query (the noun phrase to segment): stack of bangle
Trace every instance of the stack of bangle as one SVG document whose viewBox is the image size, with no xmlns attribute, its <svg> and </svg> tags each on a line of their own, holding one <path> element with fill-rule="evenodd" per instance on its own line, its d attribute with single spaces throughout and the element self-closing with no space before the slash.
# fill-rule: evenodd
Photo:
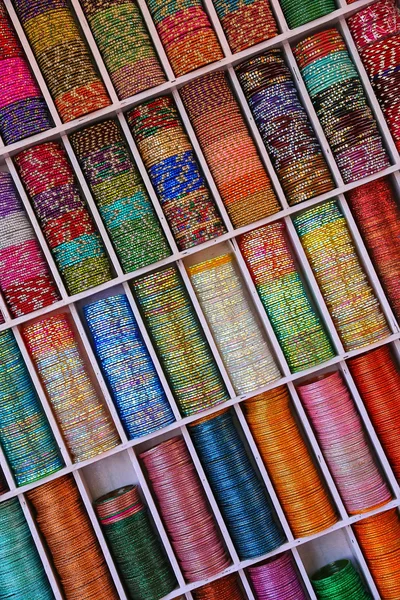
<svg viewBox="0 0 400 600">
<path fill-rule="evenodd" d="M 303 0 L 300 4 L 293 0 L 280 0 L 283 12 L 290 29 L 293 29 L 326 15 L 336 10 L 336 5 L 334 0 Z"/>
<path fill-rule="evenodd" d="M 73 134 L 70 139 L 114 246 L 118 257 L 125 272 L 130 272 L 163 259 L 170 255 L 170 249 L 136 165 L 131 157 L 123 134 L 115 121 L 110 120 L 87 127 Z"/>
<path fill-rule="evenodd" d="M 279 211 L 279 205 L 270 181 L 261 161 L 243 118 L 240 108 L 234 97 L 223 72 L 211 72 L 181 87 L 180 92 L 192 123 L 226 208 L 235 228 L 247 225 Z"/>
<path fill-rule="evenodd" d="M 180 250 L 186 249 L 214 238 L 226 232 L 199 166 L 193 148 L 185 131 L 172 97 L 164 96 L 139 105 L 127 114 L 128 121 L 142 157 Z"/>
<path fill-rule="evenodd" d="M 367 590 L 359 574 L 354 567 L 350 560 L 344 559 L 332 562 L 326 565 L 313 574 L 311 581 L 318 600 L 353 600 L 371 600 L 371 595 Z"/>
<path fill-rule="evenodd" d="M 243 394 L 263 387 L 271 381 L 279 378 L 280 374 L 269 349 L 267 341 L 262 334 L 246 296 L 245 290 L 237 272 L 231 254 L 225 254 L 191 266 L 187 269 L 202 309 L 207 319 L 234 387 L 237 394 Z"/>
<path fill-rule="evenodd" d="M 245 600 L 245 597 L 241 588 L 238 582 L 238 578 L 236 574 L 231 574 L 193 590 L 192 593 L 194 600 Z"/>
<path fill-rule="evenodd" d="M 351 182 L 368 176 L 384 169 L 390 165 L 377 125 L 367 101 L 358 73 L 349 55 L 344 41 L 336 29 L 329 29 L 310 36 L 295 46 L 294 53 L 313 103 L 345 183 Z"/>
<path fill-rule="evenodd" d="M 335 186 L 306 112 L 300 101 L 293 79 L 280 49 L 273 49 L 261 55 L 250 59 L 236 67 L 236 71 L 257 125 L 290 205 L 306 200 L 332 190 Z"/>
<path fill-rule="evenodd" d="M 17 317 L 50 305 L 59 300 L 59 294 L 37 239 L 15 188 L 10 174 L 2 172 L 0 176 L 0 286 L 12 316 Z"/>
<path fill-rule="evenodd" d="M 139 8 L 134 0 L 81 0 L 81 4 L 115 88 L 120 99 L 125 99 L 147 89 L 164 83 L 166 79 L 160 64 Z"/>
<path fill-rule="evenodd" d="M 385 179 L 379 179 L 349 191 L 347 197 L 364 240 L 396 317 L 400 320 L 400 291 L 399 287 L 400 275 L 400 211 L 389 181 Z"/>
<path fill-rule="evenodd" d="M 180 76 L 210 63 L 215 62 L 224 57 L 217 38 L 202 4 L 201 0 L 148 0 L 148 6 L 170 63 L 176 77 Z"/>
<path fill-rule="evenodd" d="M 334 199 L 307 210 L 293 219 L 296 228 L 323 296 L 346 351 L 353 350 L 373 343 L 391 334 L 377 299 L 358 258 L 346 221 Z"/>
<path fill-rule="evenodd" d="M 400 11 L 395 0 L 379 0 L 356 13 L 348 19 L 348 24 L 364 65 L 381 107 L 398 150 L 400 150 Z"/>
<path fill-rule="evenodd" d="M 273 600 L 277 599 L 292 600 L 307 600 L 308 596 L 305 591 L 295 565 L 293 557 L 290 551 L 276 556 L 275 556 L 263 563 L 252 566 L 248 568 L 249 577 L 255 593 L 256 600 Z"/>
<path fill-rule="evenodd" d="M 11 144 L 20 140 L 51 128 L 53 124 L 45 101 L 35 79 L 32 74 L 25 56 L 7 13 L 5 6 L 1 2 L 0 7 L 0 79 L 2 83 L 0 90 L 0 134 L 6 144 Z"/>
<path fill-rule="evenodd" d="M 110 101 L 103 83 L 95 69 L 89 52 L 75 21 L 67 0 L 14 0 L 14 4 L 23 27 L 53 98 L 58 111 L 63 122 L 68 122 L 81 116 L 108 106 Z"/>
<path fill-rule="evenodd" d="M 278 222 L 246 233 L 239 238 L 239 246 L 261 299 L 290 368 L 294 372 L 306 369 L 330 359 L 334 356 L 333 348 L 319 317 L 309 300 L 299 272 L 296 268 L 293 257 L 284 233 L 285 227 L 284 223 Z"/>
<path fill-rule="evenodd" d="M 99 285 L 112 278 L 110 266 L 102 241 L 83 200 L 75 180 L 74 173 L 68 161 L 65 150 L 57 142 L 48 142 L 20 152 L 15 158 L 21 177 L 30 197 L 40 224 L 56 263 L 64 279 L 69 294 L 76 294 L 92 287 Z"/>
<path fill-rule="evenodd" d="M 244 3 L 239 0 L 213 0 L 213 2 L 225 34 L 228 40 L 232 53 L 237 53 L 270 38 L 275 37 L 278 33 L 277 25 L 271 9 L 270 0 L 247 0 Z"/>
</svg>

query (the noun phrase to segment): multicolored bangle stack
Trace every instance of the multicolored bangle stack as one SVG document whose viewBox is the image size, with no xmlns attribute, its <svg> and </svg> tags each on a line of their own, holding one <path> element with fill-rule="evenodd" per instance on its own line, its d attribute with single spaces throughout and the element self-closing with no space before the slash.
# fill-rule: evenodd
<svg viewBox="0 0 400 600">
<path fill-rule="evenodd" d="M 336 514 L 322 482 L 320 476 L 296 423 L 289 394 L 285 385 L 266 392 L 245 401 L 243 405 L 244 413 L 259 451 L 273 484 L 294 536 L 297 538 L 309 536 L 329 528 L 337 522 Z"/>
<path fill-rule="evenodd" d="M 347 363 L 358 390 L 381 442 L 396 477 L 400 480 L 400 446 L 398 442 L 400 434 L 400 374 L 387 346 L 383 346 L 365 354 L 349 359 Z"/>
<path fill-rule="evenodd" d="M 321 291 L 346 351 L 353 350 L 385 338 L 391 334 L 373 290 L 360 263 L 346 221 L 334 199 L 307 210 L 302 214 L 295 216 L 293 220 Z"/>
<path fill-rule="evenodd" d="M 211 72 L 183 86 L 180 90 L 185 106 L 222 198 L 233 224 L 237 228 L 250 224 L 279 211 L 280 207 L 268 176 L 258 155 L 256 148 L 245 123 L 239 106 L 234 97 L 223 72 Z"/>
<path fill-rule="evenodd" d="M 398 509 L 393 509 L 359 521 L 355 523 L 353 527 L 369 568 L 379 592 L 381 598 L 388 600 L 397 600 L 400 596 L 400 518 Z"/>
<path fill-rule="evenodd" d="M 301 103 L 289 69 L 285 63 L 281 49 L 273 49 L 260 56 L 250 59 L 236 67 L 236 72 L 245 94 L 256 123 L 290 205 L 306 200 L 332 190 L 335 186 L 319 145 L 305 110 Z"/>
<path fill-rule="evenodd" d="M 243 285 L 235 268 L 234 261 L 232 254 L 224 254 L 189 267 L 187 269 L 202 309 L 206 317 L 234 387 L 237 394 L 243 394 L 260 388 L 280 377 L 280 373 L 271 354 L 268 344 L 260 329 L 251 307 L 247 299 Z"/>
<path fill-rule="evenodd" d="M 0 561 L 2 566 L 0 574 L 0 583 L 1 593 L 4 598 L 28 598 L 32 600 L 54 600 L 54 596 L 52 591 L 36 547 L 18 499 L 12 498 L 0 504 Z"/>
<path fill-rule="evenodd" d="M 299 385 L 297 389 L 300 397 L 305 407 L 334 480 L 346 508 L 349 514 L 359 514 L 382 506 L 391 500 L 391 493 L 378 467 L 369 447 L 369 442 L 353 400 L 339 372 L 334 372 L 312 382 Z"/>
<path fill-rule="evenodd" d="M 127 118 L 134 137 L 177 244 L 180 250 L 195 246 L 223 234 L 225 229 L 199 166 L 194 150 L 186 133 L 173 100 L 169 95 L 142 103 L 128 113 Z"/>
<path fill-rule="evenodd" d="M 48 398 L 74 461 L 81 462 L 108 450 L 118 445 L 119 439 L 108 412 L 98 397 L 88 373 L 82 356 L 79 350 L 70 321 L 67 315 L 63 313 L 50 316 L 32 323 L 25 324 L 22 331 L 30 355 L 39 374 Z"/>
<path fill-rule="evenodd" d="M 390 184 L 387 179 L 379 179 L 349 191 L 347 197 L 364 240 L 396 317 L 400 320 L 400 291 L 399 287 L 400 275 L 400 211 Z"/>
<path fill-rule="evenodd" d="M 162 270 L 139 278 L 132 283 L 147 326 L 155 344 L 179 407 L 183 416 L 187 416 L 225 401 L 229 398 L 222 379 L 183 283 L 175 267 L 168 267 Z"/>
<path fill-rule="evenodd" d="M 0 88 L 0 134 L 5 144 L 11 144 L 27 137 L 34 135 L 51 128 L 53 124 L 45 101 L 38 85 L 33 75 L 12 25 L 9 19 L 7 11 L 3 3 L 0 3 L 0 80 L 2 84 Z"/>
<path fill-rule="evenodd" d="M 194 600 L 245 600 L 245 597 L 238 582 L 236 574 L 232 574 L 222 578 L 193 590 L 192 593 Z"/>
<path fill-rule="evenodd" d="M 246 0 L 244 3 L 239 0 L 212 0 L 230 46 L 232 53 L 237 53 L 270 38 L 275 37 L 278 33 L 278 27 L 271 9 L 270 0 Z"/>
<path fill-rule="evenodd" d="M 68 122 L 81 116 L 108 106 L 110 101 L 103 83 L 93 66 L 91 57 L 69 7 L 67 0 L 14 0 L 14 4 L 23 27 L 53 98 L 58 111 L 63 122 Z"/>
<path fill-rule="evenodd" d="M 336 10 L 337 7 L 334 0 L 302 0 L 301 4 L 296 3 L 295 0 L 280 0 L 280 2 L 285 18 L 290 29 L 293 29 L 324 16 Z"/>
<path fill-rule="evenodd" d="M 165 597 L 176 588 L 177 583 L 171 567 L 166 557 L 159 539 L 153 529 L 146 509 L 140 497 L 137 486 L 130 485 L 113 491 L 99 498 L 93 503 L 103 531 L 120 574 L 124 585 L 130 597 L 136 600 L 152 600 Z"/>
<path fill-rule="evenodd" d="M 398 150 L 400 151 L 400 101 L 399 97 L 400 85 L 400 11 L 395 0 L 380 0 L 361 10 L 348 19 L 348 24 L 364 65 L 381 107 Z"/>
<path fill-rule="evenodd" d="M 60 299 L 59 294 L 37 239 L 15 188 L 10 173 L 1 172 L 0 177 L 0 285 L 12 317 L 18 317 L 52 304 Z"/>
<path fill-rule="evenodd" d="M 357 71 L 349 55 L 344 41 L 336 29 L 330 29 L 315 34 L 298 43 L 294 48 L 294 53 L 312 101 L 345 183 L 354 181 L 383 170 L 390 165 L 377 124 L 368 103 Z"/>
<path fill-rule="evenodd" d="M 174 416 L 140 332 L 138 325 L 125 295 L 119 294 L 98 300 L 84 306 L 84 314 L 93 340 L 95 353 L 100 364 L 125 430 L 130 439 L 147 435 L 174 422 Z"/>
<path fill-rule="evenodd" d="M 303 586 L 296 569 L 293 557 L 288 551 L 263 563 L 248 568 L 248 572 L 253 588 L 255 592 L 256 600 L 271 600 L 277 598 L 285 598 L 285 600 L 307 600 L 307 596 L 304 590 Z"/>
<path fill-rule="evenodd" d="M 311 581 L 318 600 L 331 600 L 335 597 L 335 600 L 371 600 L 371 595 L 367 590 L 359 574 L 349 559 L 341 559 L 328 564 L 320 569 L 311 577 Z"/>
<path fill-rule="evenodd" d="M 170 255 L 170 249 L 136 165 L 131 157 L 121 130 L 115 121 L 109 120 L 88 127 L 73 134 L 70 139 L 114 246 L 124 272 L 130 272 L 163 259 Z"/>
<path fill-rule="evenodd" d="M 208 64 L 223 59 L 223 54 L 217 38 L 202 4 L 201 0 L 148 0 L 148 5 L 162 43 L 176 78 Z"/>
<path fill-rule="evenodd" d="M 81 0 L 81 4 L 114 86 L 120 99 L 125 99 L 149 88 L 155 87 L 165 82 L 166 78 L 160 64 L 139 8 L 134 0 Z"/>
<path fill-rule="evenodd" d="M 330 359 L 334 356 L 333 348 L 319 317 L 310 302 L 285 237 L 285 226 L 283 222 L 277 222 L 246 233 L 239 238 L 239 247 L 243 255 L 262 302 L 276 334 L 290 368 L 294 372 L 306 369 Z"/>
<path fill-rule="evenodd" d="M 140 457 L 144 463 L 152 489 L 157 499 L 161 515 L 184 576 L 188 583 L 206 579 L 221 572 L 230 565 L 230 561 L 223 546 L 218 528 L 205 497 L 203 488 L 183 438 L 174 437 L 142 453 Z"/>
<path fill-rule="evenodd" d="M 189 429 L 193 442 L 230 535 L 241 560 L 247 560 L 268 553 L 280 546 L 284 541 L 284 536 L 276 523 L 270 499 L 247 454 L 243 443 L 233 421 L 232 415 L 229 410 L 202 419 L 189 425 Z"/>
<path fill-rule="evenodd" d="M 110 575 L 102 552 L 72 475 L 66 475 L 29 491 L 26 495 L 33 506 L 37 524 L 50 551 L 53 563 L 57 571 L 65 596 L 69 600 L 81 600 L 85 598 L 96 598 L 96 600 L 118 600 L 119 596 L 115 588 Z"/>
<path fill-rule="evenodd" d="M 50 427 L 35 391 L 23 358 L 11 330 L 0 332 L 0 442 L 18 486 L 29 484 L 54 473 L 64 466 Z"/>
<path fill-rule="evenodd" d="M 112 276 L 108 259 L 102 241 L 83 200 L 75 180 L 74 173 L 68 161 L 66 153 L 59 143 L 49 142 L 26 149 L 15 156 L 15 160 L 49 246 L 70 294 L 76 294 L 110 280 Z"/>
</svg>

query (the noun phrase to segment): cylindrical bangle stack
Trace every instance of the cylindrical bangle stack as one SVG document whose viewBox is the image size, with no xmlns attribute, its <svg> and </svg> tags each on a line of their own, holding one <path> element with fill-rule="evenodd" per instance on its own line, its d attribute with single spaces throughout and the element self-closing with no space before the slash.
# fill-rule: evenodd
<svg viewBox="0 0 400 600">
<path fill-rule="evenodd" d="M 245 94 L 256 123 L 290 205 L 306 200 L 332 190 L 335 186 L 305 109 L 301 103 L 291 74 L 280 49 L 272 49 L 260 56 L 252 58 L 241 64 L 235 69 Z"/>
<path fill-rule="evenodd" d="M 237 53 L 268 39 L 278 35 L 278 27 L 271 9 L 270 0 L 248 0 L 244 3 L 237 0 L 213 0 L 214 5 L 230 47 L 233 53 Z"/>
<path fill-rule="evenodd" d="M 117 567 L 121 574 L 124 585 L 130 597 L 140 600 L 152 600 L 165 597 L 173 591 L 177 584 L 174 574 L 162 547 L 161 543 L 153 529 L 146 508 L 140 499 L 138 487 L 130 485 L 113 491 L 97 499 L 94 504 L 96 512 Z"/>
<path fill-rule="evenodd" d="M 33 505 L 36 520 L 45 541 L 50 551 L 53 562 L 60 579 L 66 600 L 81 600 L 85 598 L 96 598 L 96 600 L 118 600 L 119 596 L 114 586 L 103 555 L 73 478 L 70 474 L 31 490 L 27 493 L 28 499 Z"/>
<path fill-rule="evenodd" d="M 397 600 L 400 596 L 400 520 L 398 509 L 393 509 L 356 522 L 353 527 L 369 568 L 382 599 L 389 600 Z"/>
<path fill-rule="evenodd" d="M 2 172 L 0 176 L 0 285 L 12 317 L 18 317 L 52 304 L 60 299 L 59 293 L 32 227 L 15 188 L 10 174 Z"/>
<path fill-rule="evenodd" d="M 81 0 L 81 4 L 114 86 L 120 99 L 125 99 L 148 89 L 159 85 L 165 82 L 166 78 L 160 64 L 139 8 L 134 0 L 119 0 L 110 2 L 106 0 Z"/>
<path fill-rule="evenodd" d="M 144 463 L 152 488 L 157 499 L 162 517 L 186 581 L 191 582 L 206 579 L 221 572 L 228 567 L 230 562 L 222 543 L 216 523 L 206 500 L 204 491 L 189 453 L 183 439 L 176 437 L 168 440 L 144 452 L 140 456 Z"/>
<path fill-rule="evenodd" d="M 180 90 L 187 111 L 228 213 L 235 228 L 250 224 L 279 211 L 280 207 L 268 176 L 259 157 L 254 143 L 247 128 L 239 106 L 234 97 L 223 72 L 211 72 L 183 86 Z"/>
<path fill-rule="evenodd" d="M 23 335 L 28 349 L 41 380 L 74 461 L 78 462 L 86 460 L 118 445 L 119 439 L 108 413 L 97 394 L 88 373 L 67 314 L 57 314 L 23 326 Z"/>
<path fill-rule="evenodd" d="M 346 221 L 334 199 L 307 210 L 293 219 L 296 228 L 330 313 L 346 351 L 350 351 L 383 339 L 391 334 L 376 297 L 358 258 Z"/>
<path fill-rule="evenodd" d="M 400 85 L 400 11 L 395 0 L 379 0 L 356 13 L 348 19 L 348 24 L 364 65 L 381 107 L 398 150 L 400 151 L 400 101 L 399 97 Z"/>
<path fill-rule="evenodd" d="M 136 165 L 131 157 L 122 133 L 116 122 L 109 120 L 90 126 L 71 135 L 71 141 L 85 176 L 114 246 L 118 257 L 125 272 L 130 272 L 163 259 L 170 254 L 170 249 Z"/>
<path fill-rule="evenodd" d="M 280 374 L 272 356 L 267 343 L 254 316 L 253 310 L 246 297 L 244 287 L 235 268 L 232 254 L 225 254 L 188 267 L 187 269 L 202 309 L 210 326 L 230 378 L 237 394 L 241 394 L 258 389 L 266 385 L 271 381 L 279 378 Z"/>
<path fill-rule="evenodd" d="M 332 358 L 334 354 L 330 341 L 317 314 L 311 305 L 284 234 L 285 226 L 281 221 L 249 232 L 239 238 L 239 246 L 261 299 L 290 368 L 294 372 L 303 370 Z"/>
<path fill-rule="evenodd" d="M 390 165 L 377 124 L 368 103 L 357 71 L 349 55 L 344 41 L 336 29 L 329 29 L 310 36 L 295 46 L 294 53 L 297 60 L 308 91 L 345 183 L 349 183 L 380 171 Z"/>
<path fill-rule="evenodd" d="M 384 505 L 391 500 L 391 493 L 378 467 L 369 445 L 370 443 L 363 428 L 363 424 L 348 390 L 339 373 L 335 372 L 310 383 L 305 383 L 298 386 L 297 390 L 315 430 L 319 443 L 345 506 L 349 514 L 359 514 Z"/>
<path fill-rule="evenodd" d="M 246 400 L 243 405 L 243 410 L 253 436 L 293 533 L 296 538 L 307 537 L 330 527 L 337 521 L 334 509 L 299 430 L 292 412 L 289 394 L 285 387 L 279 387 Z"/>
<path fill-rule="evenodd" d="M 125 295 L 119 294 L 95 301 L 84 306 L 84 314 L 93 339 L 95 353 L 99 361 L 125 430 L 130 439 L 149 434 L 172 423 L 174 416 L 154 366 L 142 337 L 137 323 Z"/>
<path fill-rule="evenodd" d="M 2 83 L 0 90 L 0 134 L 5 144 L 11 144 L 20 140 L 47 130 L 53 126 L 46 102 L 35 79 L 30 70 L 29 65 L 9 18 L 5 6 L 1 2 L 0 7 L 0 79 Z"/>
<path fill-rule="evenodd" d="M 229 398 L 222 379 L 183 283 L 175 267 L 168 267 L 160 271 L 140 277 L 132 283 L 147 326 L 155 344 L 179 407 L 183 416 L 187 416 L 225 401 Z"/>
<path fill-rule="evenodd" d="M 396 477 L 400 480 L 400 446 L 398 442 L 400 438 L 400 374 L 387 346 L 383 346 L 365 354 L 349 359 L 347 363 L 358 390 L 385 451 Z"/>
<path fill-rule="evenodd" d="M 311 581 L 318 600 L 353 600 L 371 600 L 371 596 L 350 560 L 346 559 L 341 559 L 328 564 L 320 569 L 311 577 Z"/>
<path fill-rule="evenodd" d="M 54 473 L 64 466 L 55 440 L 30 378 L 27 368 L 11 330 L 7 330 L 0 333 L 0 442 L 17 484 L 19 486 L 31 483 Z"/>
<path fill-rule="evenodd" d="M 193 590 L 192 593 L 194 600 L 245 600 L 245 597 L 239 585 L 236 574 L 232 574 L 222 578 Z"/>
<path fill-rule="evenodd" d="M 223 58 L 223 54 L 217 38 L 202 4 L 201 0 L 148 0 L 148 5 L 162 43 L 176 78 L 210 63 L 215 62 Z"/>
<path fill-rule="evenodd" d="M 188 136 L 185 131 L 172 97 L 164 96 L 139 105 L 127 114 L 127 119 L 150 177 L 179 249 L 183 250 L 214 238 L 224 233 L 225 229 L 201 171 Z"/>
<path fill-rule="evenodd" d="M 295 0 L 279 0 L 286 20 L 290 29 L 293 29 L 324 16 L 336 10 L 336 5 L 334 0 L 302 0 L 301 4 L 296 3 Z"/>
<path fill-rule="evenodd" d="M 195 422 L 189 426 L 189 431 L 207 477 L 239 556 L 241 560 L 247 560 L 268 553 L 280 546 L 284 541 L 284 536 L 276 524 L 270 498 L 258 477 L 247 454 L 246 450 L 233 421 L 232 415 L 228 410 Z"/>
<path fill-rule="evenodd" d="M 12 498 L 0 504 L 0 561 L 2 566 L 0 574 L 0 581 L 1 595 L 5 598 L 28 598 L 32 600 L 54 600 L 54 596 L 24 515 L 18 499 Z"/>
<path fill-rule="evenodd" d="M 373 261 L 396 317 L 400 320 L 400 291 L 399 287 L 400 275 L 400 211 L 388 179 L 379 179 L 349 191 L 347 196 L 362 236 Z"/>
<path fill-rule="evenodd" d="M 109 262 L 100 236 L 82 198 L 72 169 L 68 161 L 65 150 L 57 142 L 49 142 L 29 148 L 16 155 L 15 160 L 33 205 L 40 224 L 56 263 L 64 279 L 69 294 L 76 294 L 92 287 L 99 285 L 112 278 Z"/>
<path fill-rule="evenodd" d="M 251 583 L 255 593 L 256 600 L 272 600 L 276 598 L 283 598 L 286 600 L 307 600 L 307 596 L 296 569 L 293 557 L 290 553 L 284 553 L 265 562 L 248 568 L 248 572 Z"/>
<path fill-rule="evenodd" d="M 40 0 L 15 0 L 14 4 L 23 27 L 53 98 L 57 109 L 63 122 L 68 122 L 81 116 L 108 106 L 110 101 L 103 83 L 93 65 L 89 51 L 77 26 L 67 0 L 48 0 L 44 3 Z"/>
</svg>

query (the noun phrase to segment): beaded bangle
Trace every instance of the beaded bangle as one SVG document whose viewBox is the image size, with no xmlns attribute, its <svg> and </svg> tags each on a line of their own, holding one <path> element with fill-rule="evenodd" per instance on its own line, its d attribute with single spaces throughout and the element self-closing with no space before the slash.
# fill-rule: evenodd
<svg viewBox="0 0 400 600">
<path fill-rule="evenodd" d="M 291 73 L 285 63 L 281 50 L 275 49 L 242 63 L 235 69 L 245 94 L 256 123 L 290 205 L 295 204 L 332 190 L 335 186 L 306 112 L 300 101 Z"/>
<path fill-rule="evenodd" d="M 241 227 L 257 221 L 278 211 L 279 205 L 268 176 L 258 156 L 256 148 L 245 123 L 239 107 L 230 89 L 223 72 L 212 72 L 184 85 L 180 90 L 187 111 L 226 208 L 235 228 Z"/>
<path fill-rule="evenodd" d="M 130 272 L 163 259 L 170 255 L 170 249 L 154 210 L 146 189 L 135 164 L 129 153 L 123 134 L 115 121 L 110 120 L 90 126 L 71 135 L 71 141 L 91 190 L 123 268 L 125 272 Z"/>
<path fill-rule="evenodd" d="M 15 156 L 17 166 L 33 205 L 41 227 L 70 294 L 75 294 L 105 282 L 112 278 L 108 259 L 99 234 L 86 207 L 76 183 L 74 173 L 68 161 L 64 149 L 57 142 L 48 142 L 27 149 Z"/>
<path fill-rule="evenodd" d="M 57 109 L 63 122 L 68 122 L 88 113 L 101 109 L 110 104 L 110 100 L 103 84 L 92 63 L 91 57 L 69 7 L 67 0 L 14 0 L 15 7 L 29 42 L 54 100 Z"/>
</svg>

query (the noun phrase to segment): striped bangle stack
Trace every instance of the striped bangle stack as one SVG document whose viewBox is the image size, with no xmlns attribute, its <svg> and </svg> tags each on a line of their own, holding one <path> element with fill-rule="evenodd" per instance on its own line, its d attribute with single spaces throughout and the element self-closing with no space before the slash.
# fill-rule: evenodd
<svg viewBox="0 0 400 600">
<path fill-rule="evenodd" d="M 166 78 L 160 64 L 139 8 L 134 0 L 81 0 L 81 4 L 114 86 L 120 99 L 125 99 L 147 89 L 164 83 Z"/>
<path fill-rule="evenodd" d="M 47 106 L 36 81 L 32 74 L 28 63 L 8 16 L 5 6 L 1 2 L 0 7 L 0 80 L 2 84 L 0 88 L 0 134 L 6 144 L 11 144 L 27 137 L 34 135 L 51 128 L 53 124 Z"/>
<path fill-rule="evenodd" d="M 227 82 L 225 74 L 221 72 L 211 72 L 183 86 L 180 91 L 190 118 L 226 208 L 235 228 L 250 224 L 279 211 L 279 205 L 270 181 L 258 155 L 255 145 L 250 135 L 238 105 Z"/>
<path fill-rule="evenodd" d="M 146 189 L 135 164 L 131 157 L 123 134 L 115 121 L 109 120 L 85 128 L 71 135 L 71 141 L 86 179 L 89 185 L 124 271 L 130 272 L 163 259 L 170 255 L 170 249 L 161 227 Z"/>
<path fill-rule="evenodd" d="M 88 113 L 101 109 L 110 104 L 110 100 L 108 96 L 103 83 L 97 73 L 83 38 L 76 24 L 67 0 L 14 0 L 14 4 L 23 27 L 53 98 L 57 109 L 63 122 L 68 122 Z"/>
<path fill-rule="evenodd" d="M 10 174 L 2 172 L 0 176 L 0 285 L 12 317 L 18 317 L 50 305 L 59 300 L 59 294 L 37 239 L 15 188 Z"/>
<path fill-rule="evenodd" d="M 66 314 L 56 314 L 23 326 L 23 334 L 29 352 L 42 381 L 45 390 L 74 461 L 81 462 L 108 450 L 118 445 L 119 439 L 107 410 L 98 396 L 91 380 L 80 351 L 69 319 Z"/>
<path fill-rule="evenodd" d="M 105 282 L 112 278 L 109 261 L 99 234 L 96 230 L 76 183 L 74 173 L 68 161 L 65 150 L 58 143 L 48 142 L 23 151 L 14 157 L 21 176 L 30 197 L 44 234 L 70 294 L 75 294 Z"/>
<path fill-rule="evenodd" d="M 257 125 L 290 205 L 306 200 L 332 190 L 335 186 L 306 112 L 300 101 L 292 76 L 280 49 L 273 49 L 255 58 L 250 59 L 236 67 L 236 71 Z"/>
<path fill-rule="evenodd" d="M 139 105 L 127 114 L 128 122 L 152 182 L 155 188 L 179 249 L 183 250 L 214 238 L 226 232 L 199 166 L 191 143 L 184 129 L 174 102 L 170 96 L 164 96 Z"/>
</svg>

